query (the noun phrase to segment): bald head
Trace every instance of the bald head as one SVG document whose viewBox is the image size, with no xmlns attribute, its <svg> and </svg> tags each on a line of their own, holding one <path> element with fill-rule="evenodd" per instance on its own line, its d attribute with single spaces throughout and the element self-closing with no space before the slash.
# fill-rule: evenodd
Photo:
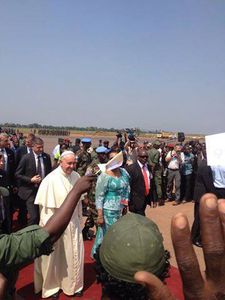
<svg viewBox="0 0 225 300">
<path fill-rule="evenodd" d="M 145 165 L 146 164 L 148 159 L 148 155 L 147 151 L 143 148 L 139 148 L 137 153 L 138 155 L 138 160 L 139 160 L 141 164 Z"/>
</svg>

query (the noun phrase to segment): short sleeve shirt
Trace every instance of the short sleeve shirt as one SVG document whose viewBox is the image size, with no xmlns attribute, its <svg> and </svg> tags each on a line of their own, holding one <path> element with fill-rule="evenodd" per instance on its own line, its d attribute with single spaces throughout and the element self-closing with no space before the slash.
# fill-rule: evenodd
<svg viewBox="0 0 225 300">
<path fill-rule="evenodd" d="M 15 279 L 17 275 L 17 271 L 27 264 L 33 261 L 33 259 L 42 255 L 49 255 L 52 251 L 52 244 L 48 232 L 44 230 L 44 229 L 37 225 L 33 225 L 26 228 L 16 232 L 9 235 L 4 234 L 0 235 L 0 271 L 8 280 L 11 286 L 7 291 L 10 294 L 15 283 Z M 5 299 L 10 299 L 9 295 Z"/>
</svg>

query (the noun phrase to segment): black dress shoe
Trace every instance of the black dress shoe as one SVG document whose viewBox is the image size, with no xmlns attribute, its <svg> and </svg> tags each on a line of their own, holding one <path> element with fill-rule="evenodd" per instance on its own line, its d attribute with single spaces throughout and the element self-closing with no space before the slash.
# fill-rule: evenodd
<svg viewBox="0 0 225 300">
<path fill-rule="evenodd" d="M 89 233 L 87 233 L 84 239 L 85 240 L 92 240 L 93 239 L 92 236 L 91 237 Z"/>
<path fill-rule="evenodd" d="M 82 297 L 83 295 L 83 290 L 80 291 L 74 294 L 75 297 Z"/>
<path fill-rule="evenodd" d="M 89 233 L 89 228 L 88 227 L 84 227 L 82 231 L 83 239 L 84 240 L 92 240 L 92 237 Z"/>
<path fill-rule="evenodd" d="M 198 247 L 201 247 L 202 249 L 202 243 L 200 241 L 197 241 L 193 242 L 194 245 Z"/>
</svg>

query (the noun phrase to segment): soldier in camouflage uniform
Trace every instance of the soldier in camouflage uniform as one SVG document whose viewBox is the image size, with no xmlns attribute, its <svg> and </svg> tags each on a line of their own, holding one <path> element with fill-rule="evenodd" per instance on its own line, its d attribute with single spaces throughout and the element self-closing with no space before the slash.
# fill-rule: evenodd
<svg viewBox="0 0 225 300">
<path fill-rule="evenodd" d="M 90 165 L 91 161 L 91 155 L 88 151 L 88 150 L 91 146 L 91 139 L 89 138 L 83 138 L 81 141 L 82 145 L 83 145 L 81 150 L 80 150 L 76 153 L 77 155 L 76 171 L 81 175 L 79 176 L 84 176 L 86 172 L 88 166 Z"/>
<path fill-rule="evenodd" d="M 91 155 L 88 151 L 91 145 L 91 139 L 89 138 L 83 138 L 81 141 L 83 146 L 81 150 L 80 150 L 75 154 L 77 154 L 76 161 L 76 170 L 79 174 L 80 176 L 84 176 L 86 172 L 87 168 L 91 163 L 92 160 Z"/>
<path fill-rule="evenodd" d="M 84 138 L 80 141 L 82 142 L 82 146 L 80 150 L 77 151 L 76 156 L 76 170 L 79 174 L 80 176 L 84 176 L 88 167 L 91 163 L 92 160 L 90 152 L 88 151 L 91 146 L 91 138 Z M 87 209 L 88 201 L 87 196 L 85 196 L 83 201 L 82 202 L 82 208 L 83 216 L 87 216 Z"/>
<path fill-rule="evenodd" d="M 83 231 L 83 236 L 84 240 L 88 240 L 92 239 L 92 237 L 89 232 L 89 229 L 95 225 L 97 229 L 97 216 L 98 216 L 95 204 L 95 196 L 96 180 L 92 185 L 92 187 L 88 194 L 88 217 L 85 223 L 85 225 Z M 96 157 L 89 166 L 86 173 L 88 176 L 89 172 L 91 176 L 91 174 L 96 174 L 96 172 L 98 177 L 100 174 L 98 164 L 102 164 L 107 162 L 108 160 L 108 155 L 109 149 L 103 146 L 99 146 L 95 151 L 96 155 Z"/>
<path fill-rule="evenodd" d="M 157 201 L 159 205 L 164 205 L 164 201 L 162 199 L 162 167 L 160 163 L 160 155 L 159 148 L 161 144 L 158 140 L 153 143 L 153 147 L 148 151 L 149 158 L 148 156 L 148 162 L 151 168 L 152 174 L 153 174 L 152 187 L 152 191 L 153 207 L 157 207 Z"/>
</svg>

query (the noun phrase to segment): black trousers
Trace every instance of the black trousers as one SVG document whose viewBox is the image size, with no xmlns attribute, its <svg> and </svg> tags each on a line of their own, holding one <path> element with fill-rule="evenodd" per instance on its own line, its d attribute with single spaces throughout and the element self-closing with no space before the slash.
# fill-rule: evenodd
<svg viewBox="0 0 225 300">
<path fill-rule="evenodd" d="M 195 202 L 194 211 L 194 220 L 191 230 L 191 234 L 192 242 L 194 243 L 199 242 L 201 243 L 200 225 L 200 219 L 199 210 L 200 204 L 199 202 Z"/>
<path fill-rule="evenodd" d="M 188 174 L 190 175 L 182 175 L 181 178 L 181 199 L 184 200 L 189 201 L 193 200 L 192 187 L 192 182 L 193 184 L 192 178 L 192 174 Z"/>
<path fill-rule="evenodd" d="M 12 222 L 11 205 L 11 197 L 9 196 L 7 197 L 3 197 L 4 209 L 5 214 L 5 218 L 2 224 L 2 232 L 6 234 L 10 234 L 12 231 Z"/>
<path fill-rule="evenodd" d="M 27 224 L 28 226 L 32 225 L 39 224 L 40 217 L 39 212 L 39 206 L 34 204 L 35 196 L 36 195 L 31 195 L 26 201 L 26 205 L 29 216 L 29 218 Z"/>
</svg>

